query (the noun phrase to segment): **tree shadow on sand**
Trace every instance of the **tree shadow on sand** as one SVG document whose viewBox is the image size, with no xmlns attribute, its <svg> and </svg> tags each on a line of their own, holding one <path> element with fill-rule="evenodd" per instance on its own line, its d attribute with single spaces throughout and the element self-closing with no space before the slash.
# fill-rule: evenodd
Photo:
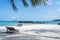
<svg viewBox="0 0 60 40">
<path fill-rule="evenodd" d="M 48 36 L 40 36 L 42 37 L 49 38 L 60 39 L 60 37 L 56 37 Z"/>
<path fill-rule="evenodd" d="M 36 33 L 40 33 L 51 32 L 60 34 L 60 30 L 52 30 L 40 29 L 33 29 L 31 30 L 24 30 L 27 31 L 34 31 Z"/>
<path fill-rule="evenodd" d="M 40 29 L 35 29 L 31 30 L 24 30 L 27 31 L 32 31 L 36 33 L 37 34 L 41 33 L 50 32 L 60 34 L 60 30 L 52 30 Z M 51 35 L 52 36 L 40 36 L 42 37 L 49 38 L 60 39 L 60 37 L 55 37 Z M 47 35 L 47 34 L 46 33 L 46 35 Z"/>
</svg>

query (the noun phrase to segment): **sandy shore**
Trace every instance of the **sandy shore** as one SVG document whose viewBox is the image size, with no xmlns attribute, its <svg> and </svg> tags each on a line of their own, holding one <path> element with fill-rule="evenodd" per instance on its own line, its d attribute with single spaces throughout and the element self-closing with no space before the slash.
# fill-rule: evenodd
<svg viewBox="0 0 60 40">
<path fill-rule="evenodd" d="M 0 27 L 0 40 L 60 40 L 60 25 L 56 25 L 44 24 L 32 24 L 30 25 L 24 25 L 21 27 L 16 27 L 18 26 L 14 27 L 13 25 L 14 28 L 19 30 L 19 33 L 15 34 L 17 33 L 14 34 L 10 34 L 4 33 L 2 32 L 6 32 L 7 29 L 4 27 Z"/>
</svg>

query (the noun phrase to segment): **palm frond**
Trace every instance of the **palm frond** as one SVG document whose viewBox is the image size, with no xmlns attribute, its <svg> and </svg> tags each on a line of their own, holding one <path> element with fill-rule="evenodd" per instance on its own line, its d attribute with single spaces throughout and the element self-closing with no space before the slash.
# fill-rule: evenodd
<svg viewBox="0 0 60 40">
<path fill-rule="evenodd" d="M 40 3 L 46 5 L 44 4 L 48 4 L 45 2 L 49 0 L 39 0 Z"/>
<path fill-rule="evenodd" d="M 12 8 L 15 10 L 13 11 L 17 11 L 17 8 L 15 4 L 14 5 L 14 0 L 11 0 Z"/>
<path fill-rule="evenodd" d="M 30 1 L 32 5 L 32 6 L 36 6 L 38 4 L 38 0 L 30 0 Z"/>
<path fill-rule="evenodd" d="M 44 4 L 45 6 L 46 2 L 47 1 L 49 0 L 30 0 L 31 3 L 33 7 L 35 7 L 40 4 Z M 14 0 L 11 0 L 11 4 L 13 9 L 15 10 L 13 11 L 17 11 L 17 8 L 14 2 Z M 22 0 L 23 4 L 25 7 L 29 6 L 29 5 L 26 0 Z"/>
<path fill-rule="evenodd" d="M 22 0 L 24 6 L 27 7 L 28 5 L 29 4 L 25 1 L 27 0 Z"/>
<path fill-rule="evenodd" d="M 30 0 L 30 1 L 33 7 L 34 5 L 34 7 L 40 4 L 44 4 L 45 6 L 46 2 L 47 1 L 49 0 Z"/>
</svg>

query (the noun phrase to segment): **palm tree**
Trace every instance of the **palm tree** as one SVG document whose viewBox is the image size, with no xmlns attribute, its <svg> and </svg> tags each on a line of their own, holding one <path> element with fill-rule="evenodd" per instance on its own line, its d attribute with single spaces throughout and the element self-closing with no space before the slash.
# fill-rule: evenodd
<svg viewBox="0 0 60 40">
<path fill-rule="evenodd" d="M 31 0 L 30 1 L 33 7 L 35 7 L 40 4 L 45 4 L 47 3 L 45 2 L 49 0 Z M 18 9 L 15 4 L 14 1 L 15 0 L 11 0 L 11 3 L 12 7 L 14 10 L 15 11 Z M 22 1 L 24 6 L 26 7 L 29 6 L 29 5 L 26 0 L 20 0 Z"/>
</svg>

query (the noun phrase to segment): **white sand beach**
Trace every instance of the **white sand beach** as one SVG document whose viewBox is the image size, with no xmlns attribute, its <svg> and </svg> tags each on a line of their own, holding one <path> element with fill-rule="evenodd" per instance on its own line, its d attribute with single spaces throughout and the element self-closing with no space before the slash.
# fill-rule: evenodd
<svg viewBox="0 0 60 40">
<path fill-rule="evenodd" d="M 23 25 L 22 27 L 12 26 L 13 27 L 18 30 L 19 30 L 19 33 L 15 34 L 17 33 L 12 34 L 4 33 L 2 33 L 7 31 L 8 30 L 4 27 L 0 27 L 0 40 L 60 40 L 60 25 L 56 25 L 48 24 L 33 24 L 29 25 Z"/>
</svg>

